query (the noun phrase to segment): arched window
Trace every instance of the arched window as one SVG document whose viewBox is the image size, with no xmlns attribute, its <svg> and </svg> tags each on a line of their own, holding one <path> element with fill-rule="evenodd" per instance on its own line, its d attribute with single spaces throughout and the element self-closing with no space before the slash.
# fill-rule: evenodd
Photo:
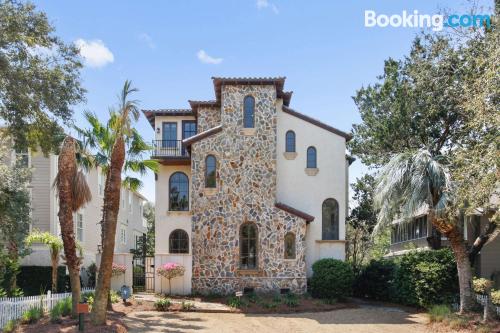
<svg viewBox="0 0 500 333">
<path fill-rule="evenodd" d="M 292 131 L 290 130 L 286 132 L 286 152 L 294 152 L 296 151 L 295 138 L 295 133 Z"/>
<path fill-rule="evenodd" d="M 206 157 L 205 164 L 205 187 L 208 188 L 215 188 L 216 186 L 216 159 L 213 155 L 209 155 Z"/>
<path fill-rule="evenodd" d="M 307 150 L 307 168 L 317 168 L 317 157 L 316 148 L 311 146 Z"/>
<path fill-rule="evenodd" d="M 296 257 L 296 245 L 295 247 L 296 239 L 295 234 L 291 232 L 289 232 L 285 235 L 284 242 L 284 258 L 287 259 L 295 259 Z"/>
<path fill-rule="evenodd" d="M 258 237 L 256 224 L 251 223 L 244 223 L 240 228 L 240 269 L 257 269 L 257 237 Z"/>
<path fill-rule="evenodd" d="M 187 175 L 181 172 L 176 172 L 171 175 L 169 182 L 169 210 L 174 211 L 189 211 L 189 181 Z"/>
<path fill-rule="evenodd" d="M 254 128 L 255 126 L 255 111 L 255 101 L 254 97 L 250 96 L 246 96 L 244 99 L 244 128 Z"/>
<path fill-rule="evenodd" d="M 173 253 L 171 254 L 178 253 L 189 253 L 189 237 L 187 232 L 181 229 L 176 229 L 170 233 L 169 240 L 169 253 Z"/>
<path fill-rule="evenodd" d="M 335 199 L 329 198 L 324 201 L 322 207 L 322 240 L 339 240 L 339 204 Z"/>
</svg>

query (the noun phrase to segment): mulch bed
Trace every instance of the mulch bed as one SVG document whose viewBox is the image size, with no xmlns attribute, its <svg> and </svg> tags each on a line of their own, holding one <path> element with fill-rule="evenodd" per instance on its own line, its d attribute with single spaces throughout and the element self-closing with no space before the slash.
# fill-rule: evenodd
<svg viewBox="0 0 500 333">
<path fill-rule="evenodd" d="M 113 304 L 113 311 L 108 311 L 106 325 L 94 326 L 90 321 L 90 314 L 85 315 L 85 328 L 84 332 L 91 333 L 127 333 L 128 331 L 121 318 L 133 311 L 143 311 L 152 310 L 151 306 L 145 306 L 138 304 L 134 301 L 123 304 L 122 302 Z M 22 324 L 17 327 L 15 331 L 17 333 L 50 333 L 54 332 L 73 333 L 78 333 L 78 320 L 68 317 L 64 317 L 59 323 L 52 323 L 47 316 L 41 319 L 41 320 L 34 324 Z"/>
</svg>

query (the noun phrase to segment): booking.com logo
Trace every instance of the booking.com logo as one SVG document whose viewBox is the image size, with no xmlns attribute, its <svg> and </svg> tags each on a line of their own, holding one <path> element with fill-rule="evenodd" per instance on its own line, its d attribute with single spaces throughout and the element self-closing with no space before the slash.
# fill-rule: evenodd
<svg viewBox="0 0 500 333">
<path fill-rule="evenodd" d="M 433 31 L 441 31 L 445 27 L 473 27 L 486 26 L 489 28 L 491 25 L 491 16 L 482 14 L 480 15 L 474 15 L 466 14 L 460 15 L 454 14 L 447 16 L 445 21 L 444 15 L 437 14 L 433 15 L 423 14 L 419 14 L 418 10 L 414 10 L 410 15 L 406 10 L 402 11 L 401 15 L 397 14 L 392 15 L 378 14 L 372 10 L 365 10 L 365 27 L 387 27 L 424 28 L 432 28 Z"/>
</svg>

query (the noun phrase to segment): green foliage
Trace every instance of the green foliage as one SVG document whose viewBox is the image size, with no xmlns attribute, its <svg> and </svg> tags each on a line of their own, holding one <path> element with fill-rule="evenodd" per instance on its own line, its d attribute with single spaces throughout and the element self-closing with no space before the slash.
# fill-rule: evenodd
<svg viewBox="0 0 500 333">
<path fill-rule="evenodd" d="M 61 302 L 57 302 L 52 308 L 49 313 L 50 321 L 56 323 L 61 321 L 62 313 L 62 306 Z"/>
<path fill-rule="evenodd" d="M 365 297 L 377 300 L 391 301 L 396 292 L 393 290 L 395 281 L 394 282 L 397 267 L 396 263 L 391 260 L 379 259 L 381 260 L 372 260 L 362 269 L 360 274 L 356 279 L 354 285 L 354 292 L 356 296 Z"/>
<path fill-rule="evenodd" d="M 158 311 L 167 311 L 171 304 L 171 303 L 170 299 L 166 298 L 162 298 L 164 299 L 157 300 L 154 304 L 154 308 Z"/>
<path fill-rule="evenodd" d="M 11 290 L 10 296 L 13 297 L 21 297 L 25 296 L 23 290 L 19 288 L 14 288 L 16 289 Z"/>
<path fill-rule="evenodd" d="M 21 266 L 19 274 L 17 276 L 17 284 L 24 292 L 25 296 L 39 295 L 41 290 L 45 294 L 50 288 L 52 283 L 51 268 L 50 266 Z M 58 269 L 57 290 L 60 292 L 70 291 L 69 278 L 66 274 L 66 270 L 64 266 L 59 266 Z"/>
<path fill-rule="evenodd" d="M 282 302 L 289 307 L 296 307 L 300 304 L 300 300 L 298 296 L 296 294 L 290 293 L 288 293 L 283 297 Z"/>
<path fill-rule="evenodd" d="M 97 267 L 95 263 L 91 263 L 87 268 L 86 270 L 88 275 L 88 285 L 91 287 L 95 287 L 96 279 Z"/>
<path fill-rule="evenodd" d="M 247 301 L 242 297 L 231 296 L 228 300 L 228 305 L 231 307 L 236 308 L 247 307 L 248 305 L 248 301 Z"/>
<path fill-rule="evenodd" d="M 436 304 L 451 304 L 458 293 L 458 280 L 455 260 L 452 251 L 448 248 L 434 251 L 411 251 L 395 259 L 388 260 L 384 259 L 372 261 L 362 269 L 354 284 L 355 294 L 361 297 L 366 297 L 378 300 L 391 301 L 409 305 L 427 307 Z"/>
<path fill-rule="evenodd" d="M 7 293 L 1 286 L 0 288 L 0 298 L 2 298 L 7 297 Z"/>
<path fill-rule="evenodd" d="M 29 309 L 25 312 L 23 314 L 21 320 L 24 323 L 31 324 L 36 322 L 43 316 L 44 312 L 43 313 L 43 308 L 39 306 L 34 306 Z"/>
<path fill-rule="evenodd" d="M 184 302 L 183 300 L 181 304 L 182 310 L 187 311 L 189 311 L 195 308 L 195 307 L 194 303 L 185 301 Z"/>
<path fill-rule="evenodd" d="M 16 328 L 17 322 L 14 320 L 9 320 L 3 328 L 1 332 L 8 333 L 14 332 L 15 328 Z"/>
<path fill-rule="evenodd" d="M 472 281 L 472 284 L 474 292 L 484 295 L 487 294 L 493 285 L 493 281 L 490 280 L 485 278 L 480 278 L 474 277 Z"/>
<path fill-rule="evenodd" d="M 68 297 L 58 302 L 62 303 L 61 304 L 61 315 L 64 316 L 68 316 L 71 314 L 72 308 L 72 298 L 70 297 Z"/>
<path fill-rule="evenodd" d="M 434 304 L 451 303 L 454 298 L 458 293 L 458 278 L 455 259 L 451 250 L 447 248 L 435 251 L 412 251 L 400 257 L 398 261 L 398 268 L 396 272 L 394 288 L 397 292 L 395 300 L 402 303 L 410 305 L 417 305 L 425 307 Z"/>
<path fill-rule="evenodd" d="M 492 290 L 491 293 L 491 299 L 492 303 L 496 305 L 496 306 L 500 306 L 500 290 Z"/>
<path fill-rule="evenodd" d="M 322 259 L 315 262 L 312 267 L 313 271 L 313 275 L 311 279 L 312 296 L 318 298 L 339 298 L 351 295 L 352 284 L 354 279 L 353 271 L 349 263 L 334 259 Z"/>
<path fill-rule="evenodd" d="M 112 303 L 116 303 L 120 302 L 121 298 L 120 294 L 118 294 L 120 293 L 114 290 L 110 290 L 110 295 L 111 301 Z"/>
<path fill-rule="evenodd" d="M 372 241 L 372 233 L 377 221 L 377 217 L 373 205 L 373 199 L 375 184 L 375 180 L 372 175 L 366 174 L 361 178 L 357 178 L 355 183 L 351 184 L 354 193 L 352 199 L 358 204 L 351 212 L 347 221 L 347 233 L 346 235 L 348 242 L 346 257 L 352 265 L 355 272 L 358 272 L 361 266 L 369 255 Z"/>
<path fill-rule="evenodd" d="M 0 39 L 2 43 L 0 73 L 0 117 L 5 120 L 8 128 L 8 133 L 13 137 L 17 147 L 37 149 L 41 148 L 43 152 L 47 153 L 57 147 L 63 131 L 58 121 L 69 124 L 72 117 L 72 110 L 70 106 L 83 101 L 84 90 L 81 86 L 80 77 L 80 70 L 82 66 L 77 47 L 71 43 L 66 44 L 54 34 L 54 28 L 44 12 L 38 10 L 33 3 L 13 0 L 0 1 Z"/>
<path fill-rule="evenodd" d="M 449 306 L 447 305 L 435 305 L 431 307 L 430 308 L 428 312 L 430 321 L 433 322 L 440 322 L 442 321 L 451 314 L 451 310 Z"/>
</svg>

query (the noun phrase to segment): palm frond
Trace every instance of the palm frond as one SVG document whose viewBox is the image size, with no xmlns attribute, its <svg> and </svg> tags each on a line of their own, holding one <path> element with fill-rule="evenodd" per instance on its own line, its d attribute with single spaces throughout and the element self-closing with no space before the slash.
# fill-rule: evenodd
<svg viewBox="0 0 500 333">
<path fill-rule="evenodd" d="M 123 186 L 129 190 L 133 192 L 137 192 L 138 191 L 142 188 L 143 184 L 142 181 L 136 178 L 128 176 L 127 176 L 123 179 L 122 184 Z"/>
<path fill-rule="evenodd" d="M 433 210 L 438 215 L 444 214 L 452 199 L 451 193 L 451 180 L 446 160 L 440 156 L 433 156 L 428 150 L 422 149 L 415 152 L 406 152 L 395 155 L 382 169 L 378 176 L 374 200 L 375 207 L 379 209 L 378 220 L 375 232 L 386 226 L 397 218 L 408 219 L 426 207 Z"/>
<path fill-rule="evenodd" d="M 84 205 L 92 200 L 92 195 L 89 187 L 87 183 L 85 175 L 79 170 L 73 179 L 72 187 L 73 197 L 72 206 L 72 210 L 75 212 L 84 206 Z"/>
</svg>

